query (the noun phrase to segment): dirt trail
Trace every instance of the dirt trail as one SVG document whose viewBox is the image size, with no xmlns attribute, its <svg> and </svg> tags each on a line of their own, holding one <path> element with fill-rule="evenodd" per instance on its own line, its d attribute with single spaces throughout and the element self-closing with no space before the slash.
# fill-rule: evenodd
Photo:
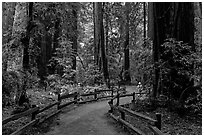
<svg viewBox="0 0 204 137">
<path fill-rule="evenodd" d="M 59 118 L 59 124 L 51 128 L 51 130 L 47 133 L 45 134 L 50 135 L 121 135 L 128 134 L 123 131 L 117 127 L 115 126 L 115 122 L 114 120 L 107 117 L 107 113 L 109 109 L 108 100 L 104 100 L 106 101 L 101 101 L 82 105 L 71 111 L 64 113 L 60 114 L 58 120 Z M 125 97 L 127 98 L 122 98 L 120 101 L 121 104 L 126 103 L 131 101 L 130 97 Z M 128 94 L 129 93 L 134 92 L 134 91 L 127 87 Z"/>
</svg>

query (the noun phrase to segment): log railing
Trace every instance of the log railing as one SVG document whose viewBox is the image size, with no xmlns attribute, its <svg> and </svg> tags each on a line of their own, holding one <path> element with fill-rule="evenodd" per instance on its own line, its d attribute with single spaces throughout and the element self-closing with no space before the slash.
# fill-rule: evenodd
<svg viewBox="0 0 204 137">
<path fill-rule="evenodd" d="M 144 134 L 141 130 L 136 128 L 131 124 L 126 121 L 126 115 L 128 115 L 139 118 L 148 123 L 148 125 L 149 129 L 155 134 L 157 135 L 161 135 L 165 134 L 161 132 L 161 115 L 160 113 L 156 113 L 156 120 L 149 117 L 140 113 L 136 112 L 124 107 L 120 106 L 120 98 L 123 97 L 131 96 L 133 97 L 132 102 L 133 105 L 135 102 L 135 95 L 138 94 L 142 94 L 140 93 L 130 93 L 132 94 L 127 94 L 123 95 L 119 94 L 115 95 L 108 103 L 110 107 L 109 113 L 112 118 L 119 122 L 123 124 L 130 129 L 136 133 L 140 135 L 142 135 Z M 120 117 L 114 116 L 113 113 L 114 110 L 120 112 Z M 117 99 L 116 103 L 117 104 L 113 105 L 113 100 L 116 99 Z"/>
<path fill-rule="evenodd" d="M 96 101 L 100 99 L 105 98 L 113 97 L 114 91 L 113 89 L 109 89 L 103 90 L 95 89 L 94 92 L 82 94 L 79 96 L 83 97 L 88 96 L 93 96 L 94 98 L 95 99 L 78 102 L 81 104 L 89 102 Z M 98 95 L 104 92 L 111 92 L 111 95 L 99 97 Z"/>
<path fill-rule="evenodd" d="M 7 118 L 2 121 L 2 125 L 3 125 L 11 121 L 13 121 L 25 116 L 30 115 L 39 110 L 39 108 L 37 107 L 30 109 L 21 113 L 13 115 Z"/>
<path fill-rule="evenodd" d="M 64 94 L 62 95 L 58 94 L 58 101 L 59 103 L 57 109 L 58 107 L 58 110 L 64 107 L 78 102 L 79 98 L 78 99 L 79 94 L 76 92 L 75 92 L 71 94 Z M 68 99 L 66 98 L 74 98 L 74 100 L 70 102 L 67 102 L 61 105 L 60 105 L 62 100 L 64 99 Z"/>
<path fill-rule="evenodd" d="M 94 89 L 96 90 L 92 93 L 87 93 L 79 95 L 80 94 L 76 92 L 69 94 L 71 93 L 61 94 L 63 95 L 59 94 L 58 95 L 57 101 L 50 104 L 42 108 L 34 106 L 30 109 L 21 113 L 13 115 L 7 118 L 2 121 L 2 125 L 4 125 L 10 122 L 26 116 L 31 115 L 31 120 L 30 122 L 19 129 L 12 133 L 12 135 L 20 134 L 24 132 L 25 130 L 34 125 L 42 123 L 46 120 L 56 115 L 62 111 L 60 110 L 66 106 L 73 104 L 80 103 L 84 103 L 92 101 L 96 101 L 99 99 L 113 97 L 113 93 L 114 93 L 113 89 L 100 90 Z M 46 110 L 50 109 L 51 108 L 55 106 L 57 106 L 57 110 L 52 113 L 49 115 L 45 117 L 39 117 L 37 118 L 38 115 Z M 94 96 L 94 100 L 82 101 L 80 102 L 81 97 L 85 97 L 83 96 Z M 111 95 L 107 96 L 99 97 L 97 95 L 102 93 L 105 92 L 111 92 Z M 73 98 L 73 101 L 67 102 L 63 104 L 62 105 L 62 100 L 66 99 L 68 98 Z"/>
</svg>

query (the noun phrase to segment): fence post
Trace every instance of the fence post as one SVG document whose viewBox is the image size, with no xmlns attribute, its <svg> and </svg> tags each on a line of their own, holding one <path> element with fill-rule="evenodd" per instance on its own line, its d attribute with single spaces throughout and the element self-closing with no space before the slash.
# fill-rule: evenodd
<svg viewBox="0 0 204 137">
<path fill-rule="evenodd" d="M 59 108 L 61 107 L 59 107 L 61 102 L 60 97 L 60 93 L 58 93 L 58 102 L 59 102 L 57 106 L 57 110 L 61 109 Z"/>
<path fill-rule="evenodd" d="M 112 88 L 111 96 L 113 97 L 113 90 Z"/>
<path fill-rule="evenodd" d="M 121 111 L 120 110 L 121 115 L 121 119 L 124 120 L 125 120 L 125 112 Z"/>
<path fill-rule="evenodd" d="M 95 89 L 94 91 L 95 95 L 94 93 L 94 99 L 97 99 L 97 89 Z"/>
<path fill-rule="evenodd" d="M 135 92 L 133 92 L 133 101 L 135 101 Z"/>
<path fill-rule="evenodd" d="M 113 99 L 111 99 L 108 103 L 112 105 L 113 105 Z M 112 113 L 113 111 L 113 109 L 110 105 L 111 109 L 110 108 L 109 113 Z"/>
<path fill-rule="evenodd" d="M 157 121 L 155 124 L 156 127 L 160 130 L 161 130 L 161 113 L 156 113 L 156 117 Z"/>
<path fill-rule="evenodd" d="M 31 121 L 35 119 L 37 114 L 36 112 L 33 112 L 31 117 Z M 32 108 L 35 108 L 36 106 L 37 105 L 32 105 Z"/>
<path fill-rule="evenodd" d="M 119 106 L 119 99 L 120 97 L 117 91 L 117 101 L 116 106 Z"/>
<path fill-rule="evenodd" d="M 133 97 L 133 98 L 131 102 L 130 107 L 131 110 L 135 110 L 135 105 L 136 107 L 135 100 L 135 93 L 134 91 L 132 95 Z"/>
<path fill-rule="evenodd" d="M 76 96 L 75 94 L 74 99 L 75 100 L 77 101 L 73 104 L 76 104 L 78 102 L 77 97 L 78 97 L 78 93 L 76 92 L 75 91 Z"/>
</svg>

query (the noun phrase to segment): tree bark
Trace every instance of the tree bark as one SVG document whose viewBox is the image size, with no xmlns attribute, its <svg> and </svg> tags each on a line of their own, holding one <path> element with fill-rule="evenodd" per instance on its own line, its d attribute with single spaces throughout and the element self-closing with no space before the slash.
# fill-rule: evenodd
<svg viewBox="0 0 204 137">
<path fill-rule="evenodd" d="M 45 77 L 47 74 L 47 65 L 46 67 L 47 61 L 47 34 L 48 36 L 47 32 L 48 33 L 46 29 L 45 25 L 41 24 L 43 25 L 42 30 L 43 37 L 42 35 L 41 40 L 41 48 L 40 46 L 41 52 L 39 60 L 40 60 L 39 64 L 40 62 L 39 66 L 39 70 L 38 70 L 41 81 L 42 82 L 46 79 Z"/>
<path fill-rule="evenodd" d="M 23 56 L 23 69 L 24 71 L 28 71 L 30 67 L 29 66 L 29 46 L 30 36 L 30 32 L 33 26 L 32 23 L 33 16 L 32 18 L 33 10 L 33 2 L 29 2 L 28 5 L 27 16 L 28 14 L 28 21 L 26 29 L 26 33 L 25 37 L 22 38 L 21 41 L 23 45 L 24 49 Z"/>
<path fill-rule="evenodd" d="M 56 56 L 56 48 L 58 48 L 58 41 L 60 30 L 60 18 L 58 17 L 56 17 L 56 20 L 54 28 L 55 28 L 55 31 L 53 39 L 53 47 L 52 52 L 53 56 Z"/>
<path fill-rule="evenodd" d="M 71 53 L 73 53 L 72 58 L 72 69 L 76 71 L 76 63 L 77 49 L 77 39 L 78 35 L 77 28 L 77 7 L 74 6 L 72 10 L 73 17 L 72 28 L 73 32 L 72 39 L 72 48 L 73 52 Z M 73 76 L 73 81 L 76 81 L 75 74 Z"/>
<path fill-rule="evenodd" d="M 98 53 L 99 57 L 98 63 L 99 65 L 99 69 L 103 71 L 104 78 L 105 82 L 108 78 L 109 80 L 109 75 L 108 70 L 107 61 L 105 49 L 104 31 L 103 20 L 103 10 L 102 3 L 100 2 L 96 2 L 95 4 L 94 2 L 94 7 L 95 7 L 94 11 L 95 21 L 94 25 L 95 31 L 95 37 L 94 39 L 96 44 L 95 51 L 96 49 L 95 53 L 97 53 L 96 56 Z M 98 50 L 99 49 L 101 50 Z"/>
<path fill-rule="evenodd" d="M 8 57 L 9 56 L 7 51 L 8 46 L 7 48 L 4 44 L 10 43 L 9 42 L 11 39 L 12 35 L 12 31 L 14 19 L 15 10 L 16 2 L 12 2 L 6 3 L 8 2 L 3 2 L 2 5 L 2 44 L 3 50 L 7 50 L 5 51 L 7 53 L 3 54 L 2 55 L 2 71 L 7 71 L 7 67 Z"/>
<path fill-rule="evenodd" d="M 150 40 L 154 40 L 154 23 L 153 8 L 153 3 L 152 2 L 148 2 L 148 38 L 149 36 Z"/>
<path fill-rule="evenodd" d="M 100 30 L 101 40 L 100 44 L 101 54 L 102 64 L 104 77 L 105 81 L 108 79 L 109 79 L 109 75 L 108 70 L 107 61 L 105 49 L 105 45 L 104 34 L 103 17 L 103 10 L 102 3 L 99 3 L 100 15 L 99 13 L 100 23 L 99 21 L 100 25 Z"/>
<path fill-rule="evenodd" d="M 125 33 L 124 48 L 124 81 L 128 83 L 132 82 L 131 81 L 130 72 L 129 68 L 130 69 L 129 53 L 129 16 L 130 4 L 131 3 L 127 2 L 125 4 L 125 31 L 124 29 Z"/>
<path fill-rule="evenodd" d="M 151 35 L 150 33 L 152 40 L 153 38 L 153 56 L 155 68 L 154 74 L 155 74 L 154 78 L 153 91 L 153 97 L 157 97 L 156 96 L 160 91 L 159 79 L 160 77 L 160 70 L 155 66 L 158 66 L 157 62 L 158 62 L 160 58 L 160 54 L 163 50 L 161 46 L 164 43 L 165 39 L 171 38 L 175 38 L 178 41 L 183 41 L 184 43 L 188 43 L 192 48 L 192 50 L 195 50 L 194 41 L 194 7 L 193 3 L 187 2 L 183 2 L 177 3 L 169 2 L 161 3 L 163 2 L 159 2 L 155 3 L 149 3 L 149 24 Z M 152 15 L 153 13 L 153 19 L 152 17 L 151 19 Z M 153 10 L 152 14 L 151 10 Z"/>
<path fill-rule="evenodd" d="M 143 2 L 143 6 L 144 14 L 144 26 L 143 24 L 144 28 L 144 41 L 146 38 L 146 4 L 147 3 Z"/>
<path fill-rule="evenodd" d="M 93 12 L 94 26 L 94 60 L 96 65 L 99 65 L 99 50 L 100 52 L 99 47 L 99 33 L 97 28 L 99 28 L 98 23 L 99 18 L 98 15 L 98 3 L 94 2 L 93 5 Z"/>
</svg>

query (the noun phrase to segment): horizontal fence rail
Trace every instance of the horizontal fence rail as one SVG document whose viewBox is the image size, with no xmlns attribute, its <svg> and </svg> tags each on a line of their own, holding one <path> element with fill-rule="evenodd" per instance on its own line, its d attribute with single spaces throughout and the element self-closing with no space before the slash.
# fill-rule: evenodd
<svg viewBox="0 0 204 137">
<path fill-rule="evenodd" d="M 118 106 L 118 110 L 121 111 L 122 111 L 129 114 L 130 115 L 134 117 L 137 117 L 147 121 L 149 123 L 153 122 L 154 123 L 158 122 L 156 121 L 158 120 L 155 120 L 147 116 L 137 112 L 131 110 L 120 106 Z"/>
<path fill-rule="evenodd" d="M 125 117 L 127 114 L 131 116 L 139 118 L 143 120 L 148 123 L 148 127 L 154 134 L 159 135 L 163 135 L 165 134 L 161 132 L 161 115 L 160 113 L 156 113 L 156 120 L 149 117 L 140 113 L 136 112 L 124 107 L 120 106 L 120 101 L 119 101 L 121 97 L 125 97 L 132 96 L 132 104 L 135 104 L 135 95 L 141 93 L 137 93 L 125 94 L 123 95 L 119 93 L 116 93 L 118 94 L 113 97 L 112 97 L 108 103 L 110 107 L 109 113 L 111 117 L 117 121 L 118 121 L 123 124 L 127 127 L 132 130 L 136 133 L 140 135 L 142 134 L 143 135 L 144 133 L 126 121 L 124 120 L 126 119 Z M 119 111 L 121 115 L 119 116 L 121 117 L 117 117 L 112 114 L 114 110 L 117 111 Z M 117 99 L 117 101 L 115 105 L 113 104 L 113 100 L 114 100 Z"/>
<path fill-rule="evenodd" d="M 78 94 L 79 93 L 75 92 L 71 94 L 67 93 L 69 94 L 65 94 L 61 95 L 60 96 L 61 101 L 62 99 L 71 98 L 77 96 Z"/>
<path fill-rule="evenodd" d="M 77 92 L 71 93 L 58 94 L 57 101 L 54 102 L 42 108 L 34 106 L 30 109 L 21 113 L 13 115 L 7 118 L 2 121 L 2 125 L 6 124 L 11 121 L 13 121 L 25 116 L 30 115 L 31 115 L 31 121 L 11 134 L 12 135 L 22 134 L 25 130 L 33 126 L 34 125 L 43 123 L 46 120 L 58 114 L 62 111 L 61 109 L 69 105 L 78 103 L 81 104 L 88 102 L 96 101 L 103 98 L 109 98 L 114 99 L 120 95 L 118 92 L 122 89 L 120 89 L 115 91 L 112 89 L 107 89 L 103 90 L 95 89 L 94 92 L 90 93 L 81 94 L 81 95 L 78 93 Z M 39 114 L 55 106 L 56 106 L 57 106 L 57 110 L 51 114 L 45 117 L 42 117 L 36 118 L 38 114 Z M 86 96 L 94 96 L 94 99 L 92 100 L 80 101 L 82 98 Z M 102 93 L 105 92 L 111 92 L 111 95 L 109 95 L 98 97 L 97 95 Z M 63 104 L 61 104 L 63 100 L 69 98 L 73 98 L 74 100 Z M 114 92 L 117 92 L 117 95 L 115 96 L 114 97 Z M 122 90 L 124 90 L 123 88 Z M 119 121 L 121 121 L 120 119 Z"/>
<path fill-rule="evenodd" d="M 41 109 L 36 113 L 40 113 L 54 106 L 59 104 L 61 102 L 57 101 L 53 103 L 52 103 Z"/>
<path fill-rule="evenodd" d="M 40 109 L 37 107 L 30 109 L 21 113 L 13 115 L 3 120 L 2 123 L 3 125 L 11 121 L 13 121 L 25 116 L 32 114 L 32 113 L 37 111 Z"/>
<path fill-rule="evenodd" d="M 144 133 L 140 130 L 136 128 L 129 123 L 122 119 L 113 115 L 114 114 L 110 114 L 111 117 L 117 121 L 118 121 L 123 124 L 127 127 L 131 129 L 131 130 L 135 132 L 139 135 L 144 135 Z"/>
<path fill-rule="evenodd" d="M 34 125 L 37 123 L 38 123 L 39 119 L 34 119 L 36 120 L 33 120 L 19 129 L 12 133 L 11 135 L 19 135 L 25 131 L 25 130 Z"/>
</svg>

